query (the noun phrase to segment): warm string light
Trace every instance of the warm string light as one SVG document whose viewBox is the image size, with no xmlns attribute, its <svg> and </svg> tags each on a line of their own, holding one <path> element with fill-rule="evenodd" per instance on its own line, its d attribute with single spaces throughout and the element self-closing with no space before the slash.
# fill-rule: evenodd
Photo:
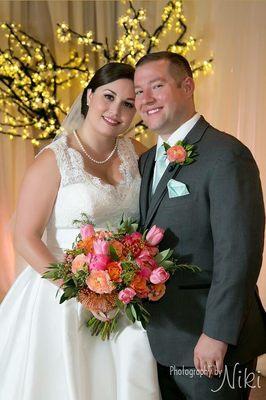
<svg viewBox="0 0 266 400">
<path fill-rule="evenodd" d="M 187 39 L 184 38 L 187 32 L 186 19 L 183 13 L 182 1 L 169 1 L 163 9 L 161 17 L 161 24 L 151 33 L 142 25 L 147 18 L 147 13 L 145 9 L 141 8 L 137 10 L 134 6 L 132 1 L 128 1 L 129 6 L 125 13 L 118 18 L 117 25 L 123 30 L 122 34 L 115 44 L 113 49 L 109 49 L 108 44 L 98 43 L 96 50 L 91 31 L 83 35 L 70 29 L 67 24 L 60 24 L 57 32 L 60 40 L 63 42 L 76 40 L 78 44 L 83 43 L 89 36 L 90 42 L 85 43 L 91 51 L 96 51 L 104 58 L 105 62 L 125 62 L 134 66 L 137 61 L 145 54 L 155 50 L 160 46 L 161 38 L 165 36 L 174 29 L 177 35 L 175 42 L 168 45 L 167 50 L 186 56 L 191 52 L 195 51 L 200 41 L 190 35 Z M 193 73 L 195 79 L 200 73 L 207 74 L 212 72 L 212 58 L 201 62 L 191 61 Z M 147 127 L 141 122 L 135 126 L 135 135 L 137 139 L 146 132 Z"/>
<path fill-rule="evenodd" d="M 123 15 L 119 17 L 117 23 L 122 33 L 112 48 L 109 47 L 107 37 L 105 43 L 97 42 L 92 31 L 81 34 L 71 29 L 67 23 L 59 23 L 56 31 L 58 40 L 63 43 L 73 42 L 75 49 L 70 52 L 69 58 L 65 64 L 59 66 L 48 48 L 42 43 L 22 31 L 20 25 L 4 23 L 0 25 L 8 41 L 8 48 L 4 50 L 0 49 L 0 102 L 2 117 L 0 124 L 0 133 L 8 135 L 11 140 L 18 136 L 31 141 L 33 145 L 38 146 L 41 140 L 53 138 L 56 134 L 62 131 L 60 122 L 68 110 L 60 99 L 63 90 L 69 90 L 74 79 L 84 88 L 94 74 L 94 70 L 90 65 L 90 53 L 96 53 L 102 64 L 108 62 L 124 62 L 134 65 L 143 56 L 152 51 L 160 50 L 161 40 L 173 31 L 177 34 L 175 42 L 168 45 L 167 50 L 187 56 L 191 52 L 195 51 L 200 41 L 191 36 L 186 38 L 187 28 L 181 0 L 167 2 L 162 11 L 160 24 L 153 32 L 149 32 L 144 25 L 147 18 L 147 11 L 142 8 L 136 9 L 131 1 L 121 1 L 129 6 Z M 197 77 L 200 73 L 207 74 L 212 72 L 212 59 L 201 62 L 192 60 L 191 64 L 194 76 Z M 140 139 L 141 135 L 146 135 L 146 127 L 141 121 L 135 125 L 136 138 Z"/>
<path fill-rule="evenodd" d="M 91 75 L 88 71 L 88 55 L 82 58 L 76 51 L 71 53 L 70 58 L 64 65 L 57 64 L 48 48 L 42 43 L 23 32 L 19 25 L 4 23 L 0 26 L 4 30 L 8 43 L 8 48 L 4 50 L 0 49 L 0 100 L 1 112 L 0 133 L 8 135 L 11 141 L 14 137 L 21 137 L 25 140 L 31 140 L 32 144 L 38 147 L 40 140 L 52 138 L 60 131 L 60 121 L 67 112 L 67 108 L 59 99 L 62 90 L 70 87 L 73 79 L 82 79 L 85 83 Z"/>
</svg>

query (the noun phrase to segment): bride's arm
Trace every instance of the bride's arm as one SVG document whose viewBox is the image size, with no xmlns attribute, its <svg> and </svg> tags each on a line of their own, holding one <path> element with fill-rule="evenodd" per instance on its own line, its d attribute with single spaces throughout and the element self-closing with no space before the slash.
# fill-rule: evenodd
<svg viewBox="0 0 266 400">
<path fill-rule="evenodd" d="M 60 175 L 54 154 L 51 150 L 46 150 L 38 156 L 28 170 L 23 181 L 18 202 L 15 229 L 14 236 L 15 246 L 17 250 L 29 264 L 41 274 L 45 271 L 48 264 L 56 261 L 55 259 L 41 239 L 45 228 L 51 214 L 57 194 L 60 182 Z"/>
</svg>

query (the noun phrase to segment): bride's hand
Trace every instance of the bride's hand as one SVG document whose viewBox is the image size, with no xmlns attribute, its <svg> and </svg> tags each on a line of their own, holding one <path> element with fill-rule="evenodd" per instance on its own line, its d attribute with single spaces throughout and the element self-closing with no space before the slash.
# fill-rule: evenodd
<svg viewBox="0 0 266 400">
<path fill-rule="evenodd" d="M 94 317 L 103 322 L 105 322 L 109 321 L 113 319 L 116 313 L 116 309 L 114 309 L 106 313 L 104 313 L 100 311 L 99 312 L 91 311 Z"/>
<path fill-rule="evenodd" d="M 108 321 L 109 319 L 107 315 L 102 312 L 98 311 L 100 312 L 91 311 L 91 312 L 95 318 L 104 322 Z"/>
</svg>

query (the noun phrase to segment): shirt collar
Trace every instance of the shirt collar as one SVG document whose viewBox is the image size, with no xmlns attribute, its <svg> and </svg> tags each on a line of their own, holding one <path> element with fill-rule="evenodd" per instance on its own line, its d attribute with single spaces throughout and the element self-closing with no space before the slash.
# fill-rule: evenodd
<svg viewBox="0 0 266 400">
<path fill-rule="evenodd" d="M 179 141 L 180 141 L 184 140 L 187 135 L 191 130 L 200 118 L 200 114 L 196 113 L 193 117 L 180 126 L 175 132 L 173 132 L 169 138 L 166 143 L 168 143 L 171 147 L 177 143 Z M 158 136 L 155 161 L 157 158 L 158 150 L 161 145 L 162 145 L 164 141 L 161 137 L 162 136 Z"/>
</svg>

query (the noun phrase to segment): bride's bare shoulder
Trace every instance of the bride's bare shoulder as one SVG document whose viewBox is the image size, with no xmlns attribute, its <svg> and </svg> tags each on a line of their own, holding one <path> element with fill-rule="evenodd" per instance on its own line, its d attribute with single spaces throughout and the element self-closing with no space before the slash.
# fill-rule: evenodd
<svg viewBox="0 0 266 400">
<path fill-rule="evenodd" d="M 133 145 L 136 153 L 137 153 L 138 156 L 140 156 L 148 150 L 146 146 L 145 146 L 139 141 L 133 138 L 130 138 Z"/>
<path fill-rule="evenodd" d="M 20 237 L 24 236 L 28 234 L 33 234 L 42 232 L 48 221 L 60 186 L 60 175 L 53 150 L 48 149 L 43 151 L 35 158 L 30 166 L 27 170 L 21 185 L 20 190 L 17 207 L 17 216 L 15 237 L 16 235 L 16 241 L 20 241 Z"/>
<path fill-rule="evenodd" d="M 60 181 L 60 173 L 57 164 L 56 157 L 54 151 L 49 148 L 45 149 L 38 154 L 37 155 L 28 169 L 25 176 L 34 178 L 35 177 L 44 182 L 48 183 L 47 180 L 50 182 L 53 181 Z"/>
</svg>

